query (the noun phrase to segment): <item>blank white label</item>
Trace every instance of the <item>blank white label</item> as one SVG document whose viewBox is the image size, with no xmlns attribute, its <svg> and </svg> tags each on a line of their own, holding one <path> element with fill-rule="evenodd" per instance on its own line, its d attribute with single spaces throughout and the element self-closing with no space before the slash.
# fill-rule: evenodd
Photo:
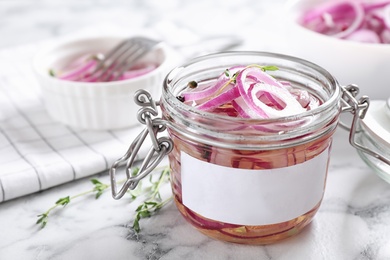
<svg viewBox="0 0 390 260">
<path fill-rule="evenodd" d="M 322 199 L 326 176 L 329 153 L 329 148 L 312 159 L 296 165 L 282 168 L 261 170 L 253 170 L 233 168 L 217 165 L 199 160 L 181 151 L 182 198 L 184 205 L 193 211 L 207 218 L 227 223 L 243 225 L 262 225 L 273 224 L 288 221 L 302 215 L 312 209 Z"/>
</svg>

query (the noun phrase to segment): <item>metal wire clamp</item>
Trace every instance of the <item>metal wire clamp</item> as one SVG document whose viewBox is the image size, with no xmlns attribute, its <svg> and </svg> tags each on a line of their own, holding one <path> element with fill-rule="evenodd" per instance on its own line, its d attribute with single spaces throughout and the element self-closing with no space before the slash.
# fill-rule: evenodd
<svg viewBox="0 0 390 260">
<path fill-rule="evenodd" d="M 135 94 L 134 99 L 135 103 L 142 107 L 138 111 L 137 117 L 138 121 L 146 126 L 144 130 L 140 133 L 132 143 L 125 154 L 120 158 L 114 162 L 109 171 L 111 185 L 112 195 L 114 199 L 118 199 L 122 198 L 128 189 L 134 189 L 138 184 L 140 180 L 144 178 L 160 163 L 164 156 L 171 152 L 173 145 L 172 140 L 168 137 L 163 137 L 157 138 L 157 134 L 166 130 L 165 121 L 160 118 L 157 118 L 158 112 L 157 107 L 159 103 L 154 101 L 149 92 L 142 90 L 138 90 Z M 153 144 L 142 162 L 137 174 L 132 177 L 132 168 L 136 159 L 136 157 L 148 134 L 150 137 Z M 126 164 L 125 170 L 126 172 L 126 180 L 118 192 L 118 189 L 116 179 L 116 172 L 117 168 L 124 165 Z"/>
<path fill-rule="evenodd" d="M 342 92 L 342 96 L 341 100 L 343 104 L 341 110 L 343 112 L 349 112 L 353 114 L 353 120 L 352 118 L 351 128 L 342 122 L 340 122 L 340 126 L 349 132 L 349 142 L 354 148 L 374 157 L 389 165 L 390 165 L 390 160 L 374 151 L 366 147 L 358 142 L 357 134 L 361 132 L 359 121 L 363 120 L 369 107 L 369 98 L 366 96 L 362 96 L 359 100 L 355 99 L 359 92 L 359 89 L 356 85 L 352 84 L 341 88 Z"/>
</svg>

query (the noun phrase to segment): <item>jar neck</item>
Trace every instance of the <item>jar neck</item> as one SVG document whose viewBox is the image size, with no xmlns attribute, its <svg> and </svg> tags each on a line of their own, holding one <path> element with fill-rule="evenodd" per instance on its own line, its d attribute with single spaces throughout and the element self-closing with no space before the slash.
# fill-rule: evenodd
<svg viewBox="0 0 390 260">
<path fill-rule="evenodd" d="M 333 131 L 337 126 L 340 109 L 340 91 L 336 80 L 326 71 L 320 67 L 307 61 L 284 55 L 259 52 L 229 52 L 204 56 L 175 69 L 166 77 L 161 100 L 161 107 L 169 130 L 178 132 L 186 138 L 210 145 L 227 148 L 248 150 L 253 148 L 266 149 L 274 149 L 293 146 L 313 140 Z M 321 100 L 322 104 L 316 108 L 297 115 L 272 119 L 252 119 L 223 116 L 198 110 L 179 101 L 176 97 L 189 81 L 196 80 L 212 80 L 217 78 L 225 69 L 233 66 L 247 64 L 272 65 L 279 67 L 278 71 L 270 74 L 279 80 L 288 81 L 300 88 L 305 89 Z"/>
</svg>

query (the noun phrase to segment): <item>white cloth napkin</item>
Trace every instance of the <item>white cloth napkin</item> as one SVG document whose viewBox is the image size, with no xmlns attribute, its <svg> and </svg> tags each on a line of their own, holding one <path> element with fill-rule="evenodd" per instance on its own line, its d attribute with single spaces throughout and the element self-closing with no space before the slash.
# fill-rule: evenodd
<svg viewBox="0 0 390 260">
<path fill-rule="evenodd" d="M 0 50 L 0 202 L 5 201 L 42 190 L 94 174 L 106 171 L 110 168 L 114 161 L 121 157 L 126 151 L 136 136 L 143 130 L 144 126 L 140 124 L 136 127 L 112 131 L 89 131 L 72 128 L 55 121 L 50 117 L 45 109 L 38 84 L 32 70 L 32 58 L 41 45 L 38 44 Z M 143 158 L 150 147 L 147 142 L 142 148 L 137 159 Z"/>
</svg>

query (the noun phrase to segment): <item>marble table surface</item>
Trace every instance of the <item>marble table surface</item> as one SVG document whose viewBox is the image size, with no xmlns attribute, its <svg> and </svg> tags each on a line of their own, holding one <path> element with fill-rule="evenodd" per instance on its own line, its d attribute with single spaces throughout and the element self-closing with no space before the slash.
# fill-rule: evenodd
<svg viewBox="0 0 390 260">
<path fill-rule="evenodd" d="M 58 198 L 76 194 L 91 189 L 90 178 L 82 179 L 41 192 L 9 201 L 0 204 L 0 260 L 17 259 L 390 259 L 390 185 L 378 177 L 360 158 L 348 142 L 348 133 L 339 128 L 335 135 L 325 195 L 319 211 L 310 225 L 299 235 L 276 244 L 261 246 L 251 246 L 225 243 L 209 239 L 191 227 L 181 216 L 173 203 L 168 204 L 155 216 L 141 220 L 141 231 L 138 235 L 131 229 L 137 203 L 127 198 L 117 201 L 107 191 L 97 200 L 91 195 L 78 198 L 65 207 L 53 210 L 45 229 L 35 224 L 37 216 L 52 206 Z M 140 29 L 153 29 L 164 35 L 176 30 L 200 37 L 221 33 L 237 33 L 246 39 L 241 49 L 262 50 L 275 50 L 279 34 L 267 34 L 266 42 L 258 35 L 253 35 L 253 30 L 258 30 L 259 34 L 273 31 L 277 12 L 284 1 L 208 1 L 204 0 L 190 1 L 169 0 L 121 1 L 75 1 L 36 1 L 32 0 L 14 1 L 0 0 L 0 48 L 10 48 L 43 41 L 71 33 L 80 29 L 102 23 Z M 109 183 L 107 172 L 93 176 L 105 183 Z M 169 197 L 170 187 L 166 183 L 162 191 Z M 173 43 L 184 39 L 172 39 L 167 36 L 167 40 Z"/>
</svg>

